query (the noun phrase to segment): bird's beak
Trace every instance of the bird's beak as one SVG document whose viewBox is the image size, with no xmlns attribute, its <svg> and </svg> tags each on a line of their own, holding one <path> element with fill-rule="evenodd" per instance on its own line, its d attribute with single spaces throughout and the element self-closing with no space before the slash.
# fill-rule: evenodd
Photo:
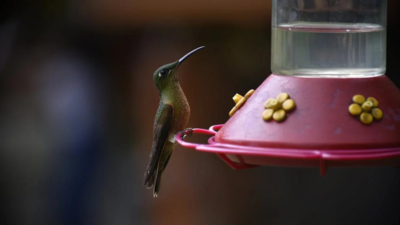
<svg viewBox="0 0 400 225">
<path fill-rule="evenodd" d="M 205 48 L 205 46 L 200 46 L 202 47 L 199 47 L 195 49 L 188 53 L 178 60 L 178 65 L 179 65 L 191 55 L 197 51 L 201 49 Z"/>
</svg>

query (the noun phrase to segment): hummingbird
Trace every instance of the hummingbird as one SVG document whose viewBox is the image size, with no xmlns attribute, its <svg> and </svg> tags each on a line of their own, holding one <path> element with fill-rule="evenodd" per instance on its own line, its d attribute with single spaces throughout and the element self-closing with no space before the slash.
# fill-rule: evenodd
<svg viewBox="0 0 400 225">
<path fill-rule="evenodd" d="M 175 136 L 176 133 L 183 130 L 186 126 L 190 116 L 190 107 L 185 95 L 179 83 L 177 75 L 178 69 L 182 62 L 188 58 L 191 55 L 204 47 L 204 45 L 191 51 L 175 62 L 164 65 L 157 69 L 154 73 L 153 80 L 159 92 L 160 102 L 154 121 L 153 130 L 153 140 L 149 163 L 144 175 L 144 185 L 149 189 L 153 187 L 153 197 L 157 197 L 160 187 L 161 178 L 176 145 Z"/>
</svg>

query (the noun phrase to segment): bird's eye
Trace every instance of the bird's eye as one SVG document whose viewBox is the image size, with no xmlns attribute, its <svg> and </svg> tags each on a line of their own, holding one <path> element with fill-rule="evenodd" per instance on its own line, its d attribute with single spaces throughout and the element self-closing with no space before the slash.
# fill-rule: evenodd
<svg viewBox="0 0 400 225">
<path fill-rule="evenodd" d="M 161 70 L 159 73 L 159 77 L 161 77 L 167 74 L 168 72 L 168 70 Z"/>
</svg>

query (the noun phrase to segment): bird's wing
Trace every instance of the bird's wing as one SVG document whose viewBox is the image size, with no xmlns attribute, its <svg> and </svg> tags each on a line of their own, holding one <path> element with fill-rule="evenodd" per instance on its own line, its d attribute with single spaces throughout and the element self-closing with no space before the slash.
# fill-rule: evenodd
<svg viewBox="0 0 400 225">
<path fill-rule="evenodd" d="M 160 102 L 160 104 L 155 118 L 153 132 L 153 141 L 152 148 L 150 156 L 150 161 L 146 170 L 144 178 L 145 184 L 149 188 L 153 185 L 154 181 L 154 173 L 157 169 L 159 159 L 164 147 L 164 145 L 167 140 L 169 136 L 169 132 L 172 125 L 173 119 L 174 110 L 172 105 Z"/>
</svg>

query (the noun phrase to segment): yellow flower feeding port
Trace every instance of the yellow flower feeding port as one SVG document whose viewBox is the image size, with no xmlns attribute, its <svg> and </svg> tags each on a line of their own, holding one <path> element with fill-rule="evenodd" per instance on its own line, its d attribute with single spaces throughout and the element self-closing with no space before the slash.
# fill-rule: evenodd
<svg viewBox="0 0 400 225">
<path fill-rule="evenodd" d="M 237 94 L 233 97 L 233 101 L 234 101 L 236 105 L 233 107 L 229 113 L 229 117 L 230 116 L 234 115 L 237 110 L 240 109 L 247 100 L 247 99 L 251 97 L 251 96 L 254 92 L 254 90 L 252 89 L 248 91 L 244 97 L 239 94 Z"/>
<path fill-rule="evenodd" d="M 280 93 L 277 97 L 276 99 L 272 98 L 270 98 L 265 102 L 264 106 L 266 110 L 262 113 L 262 117 L 265 121 L 269 121 L 272 117 L 276 122 L 280 122 L 286 119 L 287 112 L 291 111 L 295 108 L 295 104 L 294 100 L 290 99 L 289 94 L 285 93 Z"/>
<path fill-rule="evenodd" d="M 372 123 L 374 119 L 377 120 L 381 120 L 383 116 L 383 114 L 382 110 L 378 108 L 379 104 L 378 100 L 372 97 L 368 97 L 367 99 L 362 95 L 357 94 L 359 95 L 354 95 L 352 99 L 353 103 L 349 106 L 349 111 L 351 115 L 355 116 L 359 116 L 360 120 L 363 124 L 368 125 Z"/>
</svg>

